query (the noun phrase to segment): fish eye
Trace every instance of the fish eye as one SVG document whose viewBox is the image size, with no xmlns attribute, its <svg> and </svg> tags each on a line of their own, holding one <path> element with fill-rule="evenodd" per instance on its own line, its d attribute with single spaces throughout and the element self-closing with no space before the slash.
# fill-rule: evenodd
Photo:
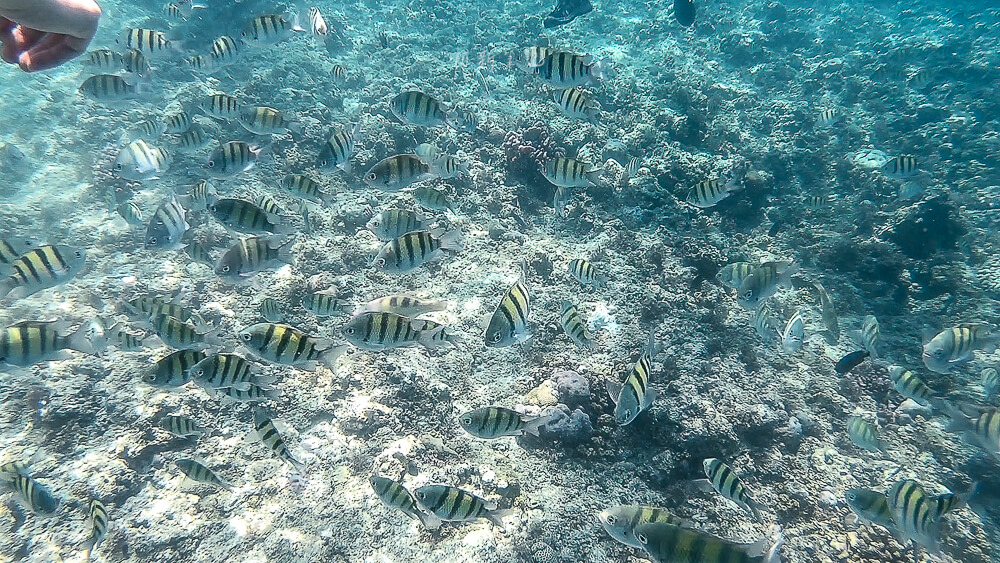
<svg viewBox="0 0 1000 563">
<path fill-rule="evenodd" d="M 422 492 L 417 492 L 416 494 L 417 498 L 421 499 L 425 499 L 426 497 L 426 493 Z"/>
<path fill-rule="evenodd" d="M 495 343 L 499 342 L 502 338 L 502 334 L 499 332 L 495 332 L 491 340 Z"/>
<path fill-rule="evenodd" d="M 83 256 L 83 252 L 78 250 L 74 253 L 77 258 L 82 258 Z"/>
<path fill-rule="evenodd" d="M 118 163 L 115 164 L 115 169 L 120 171 L 120 170 L 124 169 L 123 168 L 122 164 Z"/>
<path fill-rule="evenodd" d="M 373 226 L 377 228 L 381 226 L 381 223 L 379 219 L 374 219 L 372 222 Z"/>
<path fill-rule="evenodd" d="M 472 423 L 473 422 L 471 417 L 466 417 L 462 419 L 462 423 L 466 425 L 471 425 Z"/>
<path fill-rule="evenodd" d="M 156 375 L 155 373 L 153 374 L 148 374 L 145 378 L 146 381 L 151 382 L 155 381 L 156 379 Z"/>
<path fill-rule="evenodd" d="M 157 243 L 157 239 L 154 235 L 153 237 L 149 237 L 148 242 L 150 244 L 154 245 Z"/>
<path fill-rule="evenodd" d="M 349 327 L 344 329 L 344 333 L 348 335 L 353 335 L 355 331 L 355 329 Z"/>
<path fill-rule="evenodd" d="M 610 525 L 614 525 L 616 524 L 616 520 L 615 516 L 611 515 L 608 515 L 604 518 L 606 518 L 606 522 Z"/>
<path fill-rule="evenodd" d="M 377 267 L 381 267 L 385 266 L 386 262 L 384 258 L 378 258 L 375 263 Z"/>
<path fill-rule="evenodd" d="M 647 544 L 648 539 L 644 534 L 640 533 L 637 532 L 635 535 L 638 540 L 643 544 Z"/>
<path fill-rule="evenodd" d="M 249 342 L 251 341 L 251 335 L 247 333 L 248 334 L 243 334 L 241 335 L 243 340 Z"/>
<path fill-rule="evenodd" d="M 944 350 L 940 349 L 939 349 L 934 352 L 935 356 L 940 358 L 941 357 L 944 355 Z"/>
<path fill-rule="evenodd" d="M 370 181 L 374 181 L 376 178 L 376 174 L 372 173 L 371 173 L 366 176 L 366 179 Z"/>
<path fill-rule="evenodd" d="M 209 160 L 208 163 L 208 167 L 214 167 L 215 165 L 215 164 L 214 160 Z"/>
<path fill-rule="evenodd" d="M 230 270 L 230 266 L 227 265 L 223 265 L 221 269 L 224 273 L 228 273 Z"/>
</svg>

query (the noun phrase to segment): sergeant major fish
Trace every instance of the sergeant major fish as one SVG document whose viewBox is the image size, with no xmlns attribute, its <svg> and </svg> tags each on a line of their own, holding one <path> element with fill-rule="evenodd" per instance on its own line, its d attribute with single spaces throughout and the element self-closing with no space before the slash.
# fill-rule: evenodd
<svg viewBox="0 0 1000 563">
<path fill-rule="evenodd" d="M 976 350 L 992 353 L 997 349 L 997 345 L 1000 340 L 1000 335 L 989 325 L 982 323 L 965 323 L 945 330 L 939 333 L 923 346 L 923 360 L 926 367 L 933 372 L 946 374 L 955 366 L 959 366 L 973 359 Z"/>
<path fill-rule="evenodd" d="M 732 501 L 754 517 L 758 522 L 762 521 L 760 511 L 761 505 L 752 497 L 739 478 L 728 465 L 716 458 L 708 458 L 703 461 L 703 468 L 707 479 L 704 483 L 706 487 L 710 487 L 726 498 Z"/>
<path fill-rule="evenodd" d="M 884 445 L 877 429 L 874 425 L 863 418 L 859 416 L 849 416 L 847 422 L 847 433 L 853 443 L 859 447 L 868 450 L 875 451 L 884 449 Z"/>
<path fill-rule="evenodd" d="M 560 323 L 564 331 L 574 343 L 581 347 L 592 350 L 595 346 L 591 334 L 576 307 L 569 301 L 563 300 L 561 304 L 560 315 Z"/>
<path fill-rule="evenodd" d="M 446 310 L 448 306 L 447 300 L 427 300 L 405 295 L 392 295 L 375 299 L 361 306 L 354 314 L 359 314 L 367 312 L 388 312 L 407 317 L 416 317 L 427 313 Z"/>
<path fill-rule="evenodd" d="M 55 514 L 61 503 L 47 488 L 33 478 L 21 472 L 13 473 L 0 473 L 0 482 L 12 491 L 16 492 L 27 506 L 37 515 L 48 516 Z"/>
<path fill-rule="evenodd" d="M 786 324 L 784 329 L 781 333 L 781 349 L 787 354 L 792 354 L 801 348 L 804 340 L 804 323 L 801 314 L 801 310 L 796 310 Z"/>
<path fill-rule="evenodd" d="M 905 397 L 925 406 L 940 406 L 940 400 L 925 382 L 917 375 L 913 372 L 901 366 L 889 366 L 889 376 L 895 390 Z"/>
<path fill-rule="evenodd" d="M 578 88 L 569 88 L 567 89 L 554 91 L 552 95 L 552 100 L 565 116 L 572 118 L 582 119 L 595 124 L 600 111 L 596 103 L 582 90 Z"/>
<path fill-rule="evenodd" d="M 423 230 L 406 233 L 386 243 L 376 256 L 372 264 L 376 270 L 395 274 L 408 272 L 423 264 L 439 259 L 444 255 L 444 251 L 459 252 L 463 247 L 460 239 L 462 234 L 460 228 L 446 232 L 441 230 L 429 231 Z"/>
<path fill-rule="evenodd" d="M 593 168 L 587 163 L 569 157 L 556 157 L 545 162 L 543 166 L 542 175 L 555 186 L 562 187 L 587 187 L 596 183 L 601 172 L 600 168 Z"/>
<path fill-rule="evenodd" d="M 832 302 L 825 288 L 822 284 L 817 282 L 813 284 L 817 290 L 820 300 L 823 322 L 827 329 L 825 337 L 829 344 L 834 344 L 838 341 L 840 332 L 837 314 Z"/>
<path fill-rule="evenodd" d="M 744 280 L 737 293 L 737 302 L 746 309 L 755 309 L 765 300 L 774 295 L 780 287 L 791 287 L 791 276 L 798 268 L 797 264 L 790 262 L 778 262 L 774 261 L 764 263 L 754 269 Z"/>
<path fill-rule="evenodd" d="M 662 508 L 640 505 L 618 505 L 599 511 L 598 518 L 606 531 L 619 542 L 632 547 L 641 548 L 642 544 L 634 536 L 636 528 L 644 524 L 661 522 L 681 526 L 686 525 L 685 521 Z"/>
<path fill-rule="evenodd" d="M 518 280 L 507 289 L 494 311 L 487 325 L 485 335 L 485 346 L 490 347 L 504 347 L 523 342 L 531 336 L 528 326 L 528 321 L 530 314 L 530 295 L 525 282 L 526 272 L 526 265 L 522 265 L 522 271 Z"/>
<path fill-rule="evenodd" d="M 240 141 L 230 141 L 222 144 L 213 151 L 206 166 L 208 173 L 214 177 L 223 178 L 233 177 L 254 167 L 262 150 L 260 147 Z"/>
<path fill-rule="evenodd" d="M 29 251 L 40 246 L 40 242 L 32 238 L 24 237 L 18 237 L 14 238 L 0 239 L 0 273 L 7 274 L 15 261 Z"/>
<path fill-rule="evenodd" d="M 207 209 L 215 218 L 228 228 L 245 233 L 282 233 L 287 231 L 288 227 L 279 216 L 268 213 L 253 203 L 245 200 L 233 198 L 220 198 L 208 204 Z"/>
<path fill-rule="evenodd" d="M 103 335 L 98 333 L 94 323 L 85 323 L 69 335 L 64 334 L 66 323 L 59 321 L 21 321 L 6 327 L 0 331 L 0 362 L 24 367 L 46 361 L 61 359 L 63 350 L 73 350 L 92 355 L 99 355 L 106 343 L 102 339 Z"/>
<path fill-rule="evenodd" d="M 315 292 L 304 296 L 302 300 L 302 305 L 304 309 L 318 316 L 330 316 L 344 312 L 350 307 L 350 303 L 345 300 L 336 298 L 335 296 L 328 293 Z"/>
<path fill-rule="evenodd" d="M 273 322 L 275 323 L 284 321 L 284 314 L 278 301 L 269 297 L 262 300 L 259 306 L 259 310 L 262 317 L 268 322 Z"/>
<path fill-rule="evenodd" d="M 395 117 L 405 124 L 425 126 L 433 126 L 445 124 L 448 118 L 439 101 L 424 92 L 414 90 L 403 92 L 394 97 L 389 103 L 390 109 Z"/>
<path fill-rule="evenodd" d="M 428 186 L 418 186 L 411 194 L 416 202 L 423 207 L 429 209 L 437 211 L 445 211 L 449 210 L 454 211 L 454 206 L 449 197 L 447 191 Z M 449 177 L 443 173 L 442 177 Z"/>
<path fill-rule="evenodd" d="M 116 160 L 115 168 L 124 178 L 137 181 L 143 181 L 156 179 L 158 174 L 168 169 L 173 160 L 164 149 L 147 145 L 141 138 L 130 143 L 121 150 Z"/>
<path fill-rule="evenodd" d="M 0 282 L 0 298 L 10 295 L 15 298 L 27 297 L 41 291 L 67 282 L 83 269 L 86 261 L 86 251 L 82 248 L 65 245 L 43 245 L 43 246 L 29 250 L 13 261 L 7 269 L 8 276 Z"/>
<path fill-rule="evenodd" d="M 693 186 L 686 200 L 690 204 L 701 209 L 706 209 L 716 205 L 743 187 L 741 178 L 735 177 L 723 184 L 719 179 L 707 179 Z"/>
<path fill-rule="evenodd" d="M 551 420 L 551 416 L 527 417 L 516 411 L 501 407 L 485 407 L 463 413 L 459 417 L 459 423 L 464 430 L 473 436 L 484 439 L 493 439 L 510 436 L 519 436 L 527 434 L 538 436 L 539 429 Z"/>
<path fill-rule="evenodd" d="M 705 532 L 668 523 L 657 522 L 639 525 L 635 531 L 635 536 L 646 553 L 657 563 L 779 563 L 778 551 L 782 542 L 780 528 L 773 538 L 764 538 L 753 544 L 739 544 L 720 539 Z"/>
<path fill-rule="evenodd" d="M 628 425 L 636 419 L 640 413 L 648 409 L 657 397 L 657 391 L 648 387 L 652 366 L 652 359 L 658 351 L 655 342 L 655 330 L 651 328 L 647 346 L 629 372 L 623 384 L 610 380 L 606 384 L 608 393 L 615 405 L 614 416 L 617 423 L 622 426 Z"/>
<path fill-rule="evenodd" d="M 534 74 L 550 85 L 557 88 L 567 88 L 595 84 L 603 78 L 607 64 L 606 62 L 592 62 L 592 58 L 571 53 L 558 51 L 550 51 L 541 64 L 533 68 Z"/>
<path fill-rule="evenodd" d="M 93 498 L 89 504 L 88 517 L 90 525 L 90 532 L 89 543 L 86 549 L 86 558 L 89 562 L 91 552 L 99 545 L 107 533 L 109 521 L 109 514 L 103 503 Z"/>
<path fill-rule="evenodd" d="M 584 285 L 588 285 L 593 289 L 603 288 L 607 283 L 608 279 L 606 275 L 600 274 L 592 264 L 587 259 L 572 259 L 568 266 L 568 270 L 571 276 L 580 283 Z"/>
<path fill-rule="evenodd" d="M 366 227 L 381 240 L 388 241 L 399 237 L 406 233 L 421 230 L 425 228 L 424 216 L 418 212 L 402 209 L 391 208 L 376 214 L 366 223 Z"/>
<path fill-rule="evenodd" d="M 203 352 L 196 350 L 178 350 L 156 361 L 150 370 L 145 373 L 142 378 L 144 382 L 158 388 L 174 388 L 182 386 L 192 379 L 188 370 L 207 356 Z"/>
<path fill-rule="evenodd" d="M 904 538 L 911 540 L 934 553 L 939 551 L 938 543 L 939 519 L 935 512 L 936 504 L 919 483 L 913 480 L 902 480 L 893 485 L 887 495 L 888 503 L 892 516 Z"/>
<path fill-rule="evenodd" d="M 415 183 L 432 178 L 437 175 L 431 165 L 423 161 L 420 157 L 410 154 L 398 154 L 384 159 L 375 164 L 364 176 L 364 181 L 370 186 L 386 192 L 396 192 L 406 188 Z"/>
<path fill-rule="evenodd" d="M 317 164 L 322 171 L 330 171 L 341 169 L 346 172 L 350 172 L 351 166 L 349 162 L 355 151 L 361 129 L 360 122 L 350 131 L 340 130 L 330 135 L 321 148 Z"/>
<path fill-rule="evenodd" d="M 288 325 L 273 323 L 257 323 L 240 331 L 238 335 L 244 345 L 255 355 L 270 362 L 294 366 L 307 371 L 314 371 L 318 363 L 322 363 L 332 370 L 336 367 L 336 362 L 347 346 L 333 346 L 329 340 L 315 337 Z"/>
<path fill-rule="evenodd" d="M 485 518 L 504 529 L 504 525 L 499 513 L 493 505 L 485 500 L 473 494 L 458 488 L 445 485 L 426 485 L 416 489 L 413 493 L 418 504 L 426 511 L 445 521 L 453 521 L 462 522 L 471 521 L 481 518 Z"/>
<path fill-rule="evenodd" d="M 251 237 L 242 238 L 232 247 L 223 254 L 215 268 L 215 273 L 233 283 L 240 282 L 264 270 L 277 267 L 281 264 L 294 264 L 294 257 L 291 246 L 296 240 L 280 236 L 268 237 Z"/>
<path fill-rule="evenodd" d="M 181 238 L 190 227 L 186 219 L 186 212 L 180 205 L 175 196 L 172 196 L 170 200 L 160 205 L 148 224 L 144 246 L 148 250 L 170 250 L 182 247 Z"/>
<path fill-rule="evenodd" d="M 370 478 L 370 483 L 379 500 L 388 507 L 398 510 L 410 517 L 421 522 L 424 527 L 431 530 L 440 528 L 441 519 L 434 515 L 425 513 L 419 509 L 411 492 L 398 482 L 388 478 L 373 474 Z"/>
<path fill-rule="evenodd" d="M 245 390 L 249 388 L 251 383 L 262 382 L 259 378 L 253 376 L 253 364 L 238 354 L 216 353 L 203 358 L 188 369 L 188 377 L 209 390 L 221 389 L 230 387 Z"/>
<path fill-rule="evenodd" d="M 363 349 L 376 351 L 420 344 L 429 350 L 451 342 L 454 338 L 435 339 L 446 327 L 441 325 L 426 329 L 422 321 L 416 321 L 390 312 L 367 312 L 357 314 L 348 321 L 341 330 L 345 338 L 352 344 Z"/>
<path fill-rule="evenodd" d="M 243 109 L 239 117 L 240 124 L 249 131 L 258 135 L 277 135 L 284 134 L 290 131 L 298 133 L 303 132 L 301 123 L 286 118 L 284 114 L 277 109 L 265 106 L 255 106 Z"/>
<path fill-rule="evenodd" d="M 262 443 L 268 447 L 279 459 L 288 463 L 297 469 L 301 469 L 305 465 L 293 456 L 289 450 L 283 438 L 269 416 L 262 409 L 254 409 L 253 416 L 254 429 Z"/>
<path fill-rule="evenodd" d="M 255 17 L 245 26 L 241 35 L 243 42 L 249 45 L 265 46 L 275 44 L 288 38 L 298 32 L 307 31 L 299 26 L 297 14 L 293 14 L 292 19 L 287 19 L 284 15 L 276 14 L 268 14 Z"/>
<path fill-rule="evenodd" d="M 161 418 L 158 424 L 159 427 L 177 436 L 182 437 L 200 436 L 206 431 L 192 419 L 188 417 L 177 415 L 169 415 Z"/>
<path fill-rule="evenodd" d="M 210 469 L 198 461 L 191 459 L 180 459 L 175 462 L 178 469 L 188 478 L 196 482 L 201 483 L 211 484 L 226 490 L 230 492 L 234 491 L 233 487 L 227 482 L 222 479 Z"/>
<path fill-rule="evenodd" d="M 105 103 L 114 103 L 119 101 L 135 99 L 143 96 L 148 92 L 144 84 L 131 84 L 121 77 L 116 75 L 96 75 L 85 80 L 79 88 L 80 93 L 86 97 L 95 101 Z"/>
</svg>

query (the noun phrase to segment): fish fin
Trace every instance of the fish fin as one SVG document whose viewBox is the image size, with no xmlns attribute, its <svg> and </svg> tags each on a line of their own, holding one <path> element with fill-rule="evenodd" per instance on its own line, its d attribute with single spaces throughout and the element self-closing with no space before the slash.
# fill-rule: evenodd
<svg viewBox="0 0 1000 563">
<path fill-rule="evenodd" d="M 506 511 L 498 511 L 495 509 L 488 511 L 484 517 L 493 523 L 500 528 L 504 532 L 506 532 L 506 527 L 502 519 L 502 517 Z"/>
<path fill-rule="evenodd" d="M 101 355 L 108 345 L 108 340 L 104 330 L 98 321 L 93 320 L 83 323 L 69 338 L 69 348 L 84 353 L 97 356 Z"/>
<path fill-rule="evenodd" d="M 700 479 L 696 479 L 691 482 L 697 490 L 704 492 L 715 492 L 714 486 L 710 480 L 706 478 L 702 478 Z"/>
<path fill-rule="evenodd" d="M 644 397 L 643 402 L 640 408 L 640 412 L 648 409 L 658 396 L 658 391 L 655 389 L 648 389 Z"/>
<path fill-rule="evenodd" d="M 606 388 L 612 401 L 617 405 L 617 402 L 621 392 L 623 385 L 616 381 L 610 380 L 606 382 Z"/>
<path fill-rule="evenodd" d="M 16 286 L 16 284 L 13 279 L 10 278 L 0 281 L 0 299 L 8 295 Z"/>
<path fill-rule="evenodd" d="M 442 249 L 456 252 L 460 252 L 463 248 L 462 239 L 462 233 L 461 229 L 454 229 L 444 233 L 439 238 Z"/>
<path fill-rule="evenodd" d="M 438 516 L 418 510 L 417 513 L 417 517 L 426 530 L 435 530 L 440 528 L 442 524 L 442 520 Z"/>
<path fill-rule="evenodd" d="M 780 548 L 784 542 L 784 538 L 782 530 L 779 526 L 774 526 L 769 533 L 768 541 L 770 545 L 762 555 L 763 557 L 763 563 L 780 563 L 781 561 L 779 554 Z"/>
<path fill-rule="evenodd" d="M 332 371 L 336 369 L 337 360 L 345 353 L 348 348 L 349 347 L 345 344 L 335 346 L 331 346 L 323 351 L 320 356 L 320 361 Z"/>
<path fill-rule="evenodd" d="M 523 429 L 523 433 L 538 437 L 539 435 L 539 429 L 547 424 L 558 416 L 554 408 L 535 418 L 528 421 Z"/>
</svg>

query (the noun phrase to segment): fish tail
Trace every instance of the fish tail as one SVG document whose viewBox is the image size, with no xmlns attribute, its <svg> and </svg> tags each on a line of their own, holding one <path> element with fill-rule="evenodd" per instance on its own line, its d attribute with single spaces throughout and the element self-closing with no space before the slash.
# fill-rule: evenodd
<svg viewBox="0 0 1000 563">
<path fill-rule="evenodd" d="M 337 346 L 332 346 L 321 353 L 319 358 L 321 362 L 331 370 L 335 370 L 337 361 L 346 351 L 348 347 L 347 345 L 339 345 Z"/>
<path fill-rule="evenodd" d="M 98 321 L 92 320 L 82 324 L 69 338 L 68 345 L 69 348 L 87 354 L 98 356 L 104 351 L 108 343 L 107 337 L 103 328 Z"/>
<path fill-rule="evenodd" d="M 0 299 L 6 296 L 13 290 L 16 285 L 12 279 L 8 278 L 0 282 Z"/>
<path fill-rule="evenodd" d="M 529 434 L 538 438 L 540 428 L 548 423 L 558 416 L 556 409 L 552 409 L 527 422 L 525 427 L 523 429 L 524 433 Z"/>
<path fill-rule="evenodd" d="M 426 529 L 433 530 L 440 528 L 442 521 L 438 516 L 417 510 L 416 515 Z"/>
<path fill-rule="evenodd" d="M 783 533 L 780 527 L 776 526 L 770 541 L 771 545 L 770 546 L 763 555 L 763 563 L 780 563 L 781 561 L 779 554 L 780 548 L 784 541 Z"/>
<path fill-rule="evenodd" d="M 440 240 L 441 248 L 445 250 L 451 250 L 449 251 L 459 252 L 464 248 L 461 240 L 462 234 L 461 229 L 454 229 L 441 235 Z"/>
</svg>

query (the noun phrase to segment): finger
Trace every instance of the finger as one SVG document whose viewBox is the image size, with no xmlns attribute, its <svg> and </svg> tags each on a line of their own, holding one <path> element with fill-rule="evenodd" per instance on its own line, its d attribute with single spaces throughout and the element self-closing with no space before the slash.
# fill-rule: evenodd
<svg viewBox="0 0 1000 563">
<path fill-rule="evenodd" d="M 21 26 L 17 26 L 3 43 L 1 55 L 4 61 L 10 63 L 17 64 L 22 54 L 44 38 L 46 34 L 42 32 Z"/>
<path fill-rule="evenodd" d="M 82 53 L 87 43 L 79 39 L 64 35 L 52 34 L 19 56 L 18 63 L 23 70 L 30 72 L 45 70 L 58 66 Z"/>
<path fill-rule="evenodd" d="M 17 24 L 9 19 L 4 17 L 0 17 L 0 42 L 6 41 L 10 36 L 15 28 Z"/>
</svg>

